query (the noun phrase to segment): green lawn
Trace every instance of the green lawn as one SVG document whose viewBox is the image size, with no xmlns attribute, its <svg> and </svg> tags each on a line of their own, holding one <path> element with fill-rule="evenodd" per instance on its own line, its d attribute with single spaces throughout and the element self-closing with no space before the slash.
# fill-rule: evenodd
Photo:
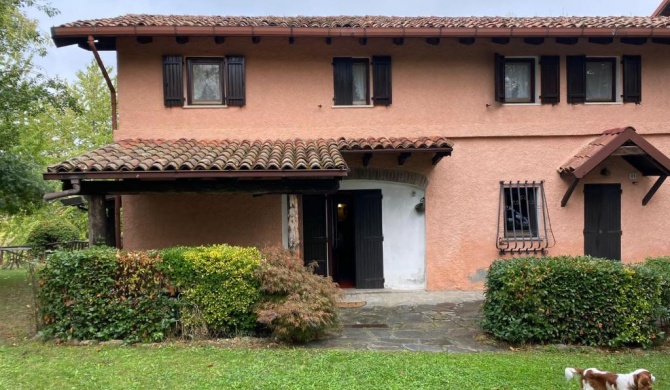
<svg viewBox="0 0 670 390">
<path fill-rule="evenodd" d="M 30 307 L 32 300 L 25 270 L 0 270 L 0 389 L 232 389 L 499 389 L 579 389 L 578 382 L 565 383 L 562 370 L 567 366 L 591 366 L 625 372 L 641 367 L 650 369 L 658 380 L 656 389 L 670 389 L 670 356 L 662 351 L 642 352 L 615 352 L 545 351 L 464 354 L 397 352 L 369 352 L 293 349 L 269 349 L 257 346 L 229 348 L 190 345 L 185 343 L 129 346 L 68 346 L 28 341 L 34 326 Z"/>
<path fill-rule="evenodd" d="M 605 368 L 614 367 L 623 371 L 644 367 L 650 369 L 658 379 L 656 389 L 670 389 L 670 358 L 664 353 L 609 353 L 521 352 L 454 354 L 443 353 L 322 351 L 298 349 L 231 349 L 211 347 L 193 347 L 186 345 L 121 347 L 101 346 L 74 347 L 24 342 L 17 346 L 0 346 L 0 389 L 205 389 L 209 388 L 274 389 L 506 389 L 579 389 L 578 382 L 565 383 L 562 370 L 567 366 L 597 366 Z"/>
</svg>

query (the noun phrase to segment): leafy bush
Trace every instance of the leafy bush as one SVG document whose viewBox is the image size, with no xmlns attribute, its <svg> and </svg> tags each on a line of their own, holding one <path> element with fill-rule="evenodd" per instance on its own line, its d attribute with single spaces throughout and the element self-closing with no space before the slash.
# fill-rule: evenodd
<svg viewBox="0 0 670 390">
<path fill-rule="evenodd" d="M 258 321 L 266 326 L 271 330 L 274 337 L 280 340 L 296 342 L 304 342 L 318 339 L 330 331 L 338 328 L 339 324 L 337 302 L 340 292 L 339 288 L 330 279 L 314 274 L 313 267 L 305 267 L 301 258 L 284 249 L 278 248 L 267 248 L 262 251 L 263 257 L 256 273 L 257 277 L 260 281 L 260 289 L 263 297 L 256 309 Z"/>
<path fill-rule="evenodd" d="M 615 347 L 630 344 L 649 346 L 657 336 L 655 318 L 661 303 L 660 279 L 646 268 L 624 266 L 617 262 L 586 257 L 556 257 L 534 258 L 530 257 L 495 261 L 490 267 L 487 278 L 482 325 L 484 329 L 502 340 L 510 342 L 572 343 Z"/>
<path fill-rule="evenodd" d="M 163 276 L 156 267 L 160 260 L 156 253 L 137 252 L 117 253 L 115 249 L 103 247 L 96 247 L 80 251 L 56 251 L 49 258 L 46 265 L 39 273 L 40 283 L 39 297 L 45 336 L 62 339 L 92 339 L 103 340 L 120 339 L 129 342 L 162 340 L 176 321 L 176 308 L 173 301 L 163 294 Z"/>
<path fill-rule="evenodd" d="M 34 252 L 40 252 L 44 251 L 49 243 L 72 241 L 78 240 L 79 236 L 77 228 L 66 220 L 57 219 L 43 221 L 34 227 L 28 235 L 26 243 L 32 248 Z"/>
<path fill-rule="evenodd" d="M 661 288 L 662 294 L 661 298 L 662 304 L 662 310 L 658 317 L 661 319 L 662 325 L 666 328 L 670 326 L 670 256 L 664 256 L 666 257 L 651 258 L 647 258 L 644 264 L 644 267 L 648 268 L 652 273 L 658 276 L 661 280 Z"/>
<path fill-rule="evenodd" d="M 175 247 L 163 250 L 161 254 L 163 261 L 162 268 L 171 283 L 179 290 L 183 304 L 182 323 L 188 327 L 197 327 L 202 325 L 198 322 L 203 319 L 211 335 L 234 335 L 251 332 L 255 329 L 256 319 L 253 309 L 259 298 L 258 282 L 254 277 L 254 273 L 260 262 L 260 252 L 255 248 L 224 245 L 193 247 Z"/>
</svg>

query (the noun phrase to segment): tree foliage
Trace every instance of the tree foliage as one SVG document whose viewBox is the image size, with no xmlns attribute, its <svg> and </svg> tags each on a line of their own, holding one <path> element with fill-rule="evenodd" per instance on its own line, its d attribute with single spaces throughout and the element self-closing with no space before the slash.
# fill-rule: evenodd
<svg viewBox="0 0 670 390">
<path fill-rule="evenodd" d="M 92 149 L 111 140 L 111 120 L 109 116 L 109 94 L 102 76 L 93 61 L 86 69 L 77 73 L 77 79 L 71 84 L 59 78 L 48 78 L 32 64 L 33 56 L 45 54 L 49 39 L 38 32 L 36 21 L 27 17 L 24 11 L 30 7 L 52 16 L 58 13 L 50 4 L 37 0 L 0 0 L 0 93 L 0 225 L 10 215 L 32 212 L 45 205 L 41 198 L 44 193 L 57 188 L 55 183 L 46 184 L 40 177 L 46 166 Z"/>
</svg>

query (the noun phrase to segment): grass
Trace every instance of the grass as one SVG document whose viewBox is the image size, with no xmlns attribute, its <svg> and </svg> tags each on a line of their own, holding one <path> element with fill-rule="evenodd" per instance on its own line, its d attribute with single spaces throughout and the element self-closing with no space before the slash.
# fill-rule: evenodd
<svg viewBox="0 0 670 390">
<path fill-rule="evenodd" d="M 579 389 L 577 381 L 566 383 L 563 374 L 565 366 L 587 366 L 616 367 L 624 371 L 646 366 L 657 378 L 657 389 L 670 389 L 670 367 L 667 355 L 659 352 L 645 353 L 606 353 L 602 352 L 574 353 L 551 351 L 456 354 L 401 352 L 366 352 L 294 349 L 271 350 L 263 349 L 228 349 L 212 347 L 193 347 L 186 345 L 139 346 L 133 347 L 91 346 L 76 347 L 26 342 L 16 346 L 0 346 L 0 388 L 23 389 L 97 388 L 104 389 L 166 389 L 170 388 L 191 389 L 219 388 L 234 389 L 503 389 Z"/>
<path fill-rule="evenodd" d="M 237 389 L 541 389 L 579 389 L 577 381 L 566 383 L 562 372 L 566 366 L 592 366 L 624 372 L 643 367 L 650 369 L 658 380 L 655 390 L 670 389 L 670 357 L 661 351 L 643 351 L 613 352 L 576 349 L 561 351 L 549 349 L 498 353 L 482 353 L 460 354 L 409 352 L 374 352 L 298 349 L 271 349 L 242 347 L 230 348 L 182 343 L 128 346 L 94 345 L 86 346 L 70 346 L 28 341 L 33 328 L 31 291 L 27 281 L 27 270 L 0 270 L 0 346 L 0 389 L 201 389 L 214 388 Z"/>
<path fill-rule="evenodd" d="M 0 269 L 0 307 L 3 311 L 0 315 L 0 344 L 8 342 L 14 342 L 24 339 L 34 332 L 34 320 L 32 316 L 32 295 L 30 286 L 27 281 L 28 273 L 25 268 L 18 269 L 4 270 Z"/>
</svg>

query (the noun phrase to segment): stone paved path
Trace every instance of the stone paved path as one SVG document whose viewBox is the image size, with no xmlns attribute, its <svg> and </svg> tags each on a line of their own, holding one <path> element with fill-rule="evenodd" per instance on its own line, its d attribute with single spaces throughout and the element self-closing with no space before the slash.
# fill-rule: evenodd
<svg viewBox="0 0 670 390">
<path fill-rule="evenodd" d="M 481 293 L 472 295 L 465 293 L 454 296 L 437 293 L 420 292 L 408 294 L 391 292 L 386 295 L 378 293 L 357 293 L 346 297 L 345 301 L 366 303 L 363 307 L 341 308 L 341 317 L 343 328 L 342 333 L 321 341 L 310 343 L 308 348 L 325 348 L 371 350 L 453 352 L 494 351 L 501 349 L 475 340 L 482 332 L 477 323 L 480 316 L 479 310 L 483 299 Z"/>
</svg>

